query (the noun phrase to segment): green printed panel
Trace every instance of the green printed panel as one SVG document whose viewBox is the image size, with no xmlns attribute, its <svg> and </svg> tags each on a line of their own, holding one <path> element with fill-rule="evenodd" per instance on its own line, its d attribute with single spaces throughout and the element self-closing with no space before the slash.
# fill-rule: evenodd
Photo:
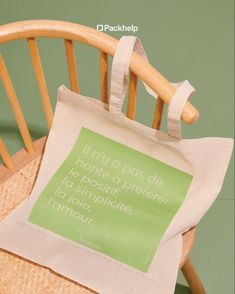
<svg viewBox="0 0 235 294">
<path fill-rule="evenodd" d="M 85 128 L 82 128 L 73 149 L 48 184 L 37 200 L 30 214 L 29 221 L 85 246 L 100 252 L 141 271 L 147 272 L 162 236 L 185 197 L 192 180 L 192 176 L 142 153 Z"/>
</svg>

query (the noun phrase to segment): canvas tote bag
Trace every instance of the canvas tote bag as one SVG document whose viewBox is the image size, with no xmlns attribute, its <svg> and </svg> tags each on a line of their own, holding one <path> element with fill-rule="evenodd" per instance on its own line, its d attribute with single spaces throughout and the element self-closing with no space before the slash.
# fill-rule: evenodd
<svg viewBox="0 0 235 294">
<path fill-rule="evenodd" d="M 181 116 L 185 102 L 194 93 L 194 89 L 187 80 L 177 85 L 177 90 L 171 100 L 168 111 L 168 135 L 129 119 L 121 112 L 126 90 L 128 70 L 131 54 L 133 50 L 145 58 L 145 54 L 138 40 L 134 37 L 122 37 L 115 52 L 112 68 L 111 94 L 109 106 L 97 100 L 74 93 L 62 85 L 58 90 L 58 98 L 53 123 L 47 141 L 44 154 L 37 179 L 31 195 L 0 224 L 0 247 L 51 269 L 100 293 L 116 294 L 135 293 L 173 294 L 182 250 L 182 233 L 196 225 L 212 204 L 220 191 L 232 151 L 233 139 L 221 138 L 205 138 L 185 140 L 181 139 Z M 155 95 L 148 87 L 148 93 Z"/>
</svg>

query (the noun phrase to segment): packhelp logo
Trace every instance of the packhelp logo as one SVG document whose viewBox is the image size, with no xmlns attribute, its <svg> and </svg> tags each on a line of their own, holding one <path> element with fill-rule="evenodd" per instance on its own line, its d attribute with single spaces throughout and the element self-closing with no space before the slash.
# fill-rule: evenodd
<svg viewBox="0 0 235 294">
<path fill-rule="evenodd" d="M 119 25 L 100 24 L 96 24 L 98 25 L 96 27 L 97 31 L 102 31 L 107 32 L 105 31 L 116 32 L 131 32 L 135 33 L 139 30 L 138 26 L 132 24 L 132 25 L 123 25 L 117 24 Z"/>
</svg>

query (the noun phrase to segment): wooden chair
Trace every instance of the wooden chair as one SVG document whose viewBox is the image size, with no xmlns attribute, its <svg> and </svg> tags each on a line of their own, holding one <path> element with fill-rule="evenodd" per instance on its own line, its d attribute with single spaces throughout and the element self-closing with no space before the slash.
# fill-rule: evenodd
<svg viewBox="0 0 235 294">
<path fill-rule="evenodd" d="M 40 58 L 36 37 L 60 38 L 64 39 L 64 43 L 68 67 L 71 91 L 79 93 L 78 73 L 77 72 L 75 54 L 73 43 L 75 41 L 87 44 L 100 50 L 100 78 L 101 100 L 108 104 L 108 55 L 113 56 L 117 45 L 118 40 L 106 34 L 99 32 L 92 28 L 69 22 L 46 20 L 30 20 L 12 23 L 0 26 L 0 43 L 5 43 L 20 39 L 26 39 L 31 57 L 40 93 L 42 103 L 48 127 L 50 129 L 53 117 L 53 113 L 46 82 Z M 13 112 L 25 146 L 26 147 L 10 157 L 2 138 L 0 138 L 0 155 L 4 163 L 0 167 L 0 193 L 2 194 L 0 198 L 0 220 L 4 217 L 20 202 L 29 195 L 36 177 L 46 140 L 45 136 L 33 142 L 5 63 L 3 58 L 0 54 L 0 77 L 8 97 L 10 106 Z M 135 53 L 133 53 L 130 68 L 130 73 L 127 116 L 131 119 L 135 119 L 137 83 L 138 78 L 142 80 L 156 92 L 161 97 L 157 100 L 152 128 L 160 129 L 164 104 L 169 102 L 176 89 L 154 68 Z M 189 231 L 183 234 L 183 251 L 180 264 L 180 267 L 191 289 L 193 294 L 203 294 L 205 291 L 195 270 L 189 258 L 189 254 L 192 248 L 195 237 L 195 228 L 191 228 Z M 23 270 L 25 264 L 30 264 L 33 275 L 33 279 L 35 282 L 35 277 L 43 268 L 4 251 L 0 251 L 0 265 L 3 254 L 6 261 L 12 260 L 10 264 L 14 267 L 15 259 L 23 267 L 18 267 L 18 271 Z M 182 118 L 186 123 L 190 124 L 195 122 L 200 114 L 188 101 L 185 106 Z M 52 275 L 59 279 L 61 283 L 70 283 L 74 289 L 82 289 L 82 286 L 57 275 L 44 268 L 48 275 Z M 11 202 L 5 192 L 6 186 L 9 193 L 9 185 L 12 185 L 12 180 L 16 184 L 19 180 L 21 185 L 22 189 L 16 188 L 11 196 Z M 30 279 L 30 272 L 27 273 L 29 290 L 33 288 L 33 283 Z M 0 280 L 0 293 L 2 285 L 6 282 L 2 277 Z M 25 178 L 22 181 L 22 172 Z M 4 209 L 1 207 L 4 200 Z M 26 293 L 26 290 L 19 293 Z M 75 290 L 70 293 L 77 293 Z M 91 291 L 86 289 L 87 293 Z M 7 201 L 10 201 L 9 206 Z"/>
</svg>

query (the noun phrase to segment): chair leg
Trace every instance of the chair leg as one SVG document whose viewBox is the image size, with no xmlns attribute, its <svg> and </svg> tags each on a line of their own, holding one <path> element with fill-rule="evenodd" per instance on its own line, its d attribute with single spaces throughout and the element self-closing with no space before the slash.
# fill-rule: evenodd
<svg viewBox="0 0 235 294">
<path fill-rule="evenodd" d="M 192 294 L 206 294 L 206 292 L 198 275 L 190 259 L 188 258 L 182 267 L 181 270 L 192 292 Z"/>
</svg>

